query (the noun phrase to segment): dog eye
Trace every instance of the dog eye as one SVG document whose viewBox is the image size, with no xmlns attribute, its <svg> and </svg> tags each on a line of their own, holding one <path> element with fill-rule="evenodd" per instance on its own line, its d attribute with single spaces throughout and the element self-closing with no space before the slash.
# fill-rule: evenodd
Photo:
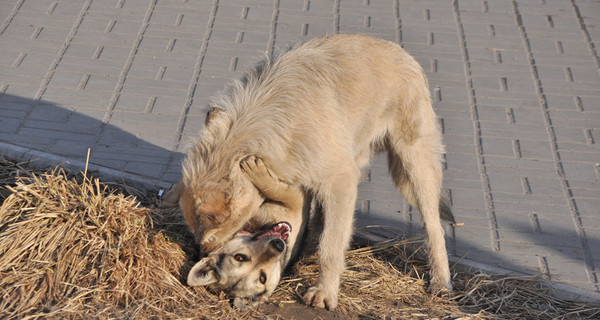
<svg viewBox="0 0 600 320">
<path fill-rule="evenodd" d="M 263 272 L 262 271 L 259 277 L 259 281 L 261 284 L 265 284 L 267 280 L 267 277 L 265 273 Z"/>
<path fill-rule="evenodd" d="M 242 254 L 235 254 L 234 257 L 235 260 L 239 262 L 244 262 L 249 261 L 249 259 L 246 255 Z"/>
</svg>

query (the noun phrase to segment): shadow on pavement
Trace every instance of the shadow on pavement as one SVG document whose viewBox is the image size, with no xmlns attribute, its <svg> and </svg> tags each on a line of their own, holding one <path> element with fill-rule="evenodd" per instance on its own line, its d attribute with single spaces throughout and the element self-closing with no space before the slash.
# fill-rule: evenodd
<svg viewBox="0 0 600 320">
<path fill-rule="evenodd" d="M 167 187 L 179 178 L 181 161 L 184 155 L 146 141 L 139 136 L 109 123 L 104 122 L 105 110 L 76 110 L 58 106 L 49 101 L 37 101 L 13 95 L 3 94 L 0 98 L 0 143 L 5 142 L 0 147 L 0 152 L 11 158 L 22 159 L 41 159 L 32 163 L 43 166 L 54 165 L 68 160 L 70 166 L 80 170 L 86 164 L 88 148 L 90 148 L 89 164 L 96 170 L 102 171 L 119 180 L 139 180 L 143 184 Z M 145 125 L 141 120 L 133 126 Z M 156 123 L 157 128 L 161 123 Z"/>
</svg>

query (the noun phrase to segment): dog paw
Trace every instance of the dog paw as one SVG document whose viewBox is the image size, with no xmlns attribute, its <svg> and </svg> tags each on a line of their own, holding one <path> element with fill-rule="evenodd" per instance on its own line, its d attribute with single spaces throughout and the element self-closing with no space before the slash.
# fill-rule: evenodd
<svg viewBox="0 0 600 320">
<path fill-rule="evenodd" d="M 429 292 L 433 295 L 444 296 L 442 295 L 448 294 L 453 291 L 452 290 L 452 284 L 448 281 L 449 282 L 439 281 L 431 281 L 428 287 L 428 292 Z"/>
<path fill-rule="evenodd" d="M 254 185 L 260 189 L 265 189 L 271 187 L 277 181 L 269 171 L 261 158 L 254 156 L 249 156 L 240 161 L 240 168 L 253 183 Z"/>
<path fill-rule="evenodd" d="M 331 290 L 327 290 L 318 286 L 316 286 L 308 289 L 303 298 L 304 302 L 308 305 L 318 308 L 325 308 L 329 310 L 334 309 L 337 305 L 338 302 L 337 291 L 331 292 Z"/>
<path fill-rule="evenodd" d="M 233 306 L 239 310 L 240 311 L 247 311 L 251 309 L 253 309 L 257 307 L 259 303 L 259 301 L 248 299 L 237 297 L 233 299 Z"/>
<path fill-rule="evenodd" d="M 227 237 L 223 236 L 219 234 L 220 232 L 219 228 L 214 228 L 205 232 L 202 238 L 199 243 L 202 249 L 203 254 L 210 253 L 217 250 L 222 247 L 223 243 Z"/>
</svg>

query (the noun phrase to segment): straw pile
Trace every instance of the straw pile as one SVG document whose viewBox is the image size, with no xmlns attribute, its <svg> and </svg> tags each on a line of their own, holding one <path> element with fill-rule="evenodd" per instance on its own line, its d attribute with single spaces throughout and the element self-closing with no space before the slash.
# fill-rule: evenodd
<svg viewBox="0 0 600 320">
<path fill-rule="evenodd" d="M 192 290 L 181 283 L 180 272 L 185 266 L 186 256 L 180 246 L 172 242 L 164 231 L 155 229 L 149 209 L 140 206 L 135 198 L 112 192 L 96 179 L 79 182 L 68 178 L 64 171 L 58 170 L 40 176 L 32 175 L 28 180 L 17 180 L 15 186 L 5 187 L 12 192 L 0 207 L 0 298 L 0 318 L 7 319 L 28 317 L 61 318 L 130 318 L 202 316 L 191 307 L 195 304 L 207 304 L 203 311 L 212 308 L 209 304 L 215 304 L 217 310 L 210 310 L 216 316 L 224 314 L 218 309 L 219 298 L 202 290 Z M 182 305 L 187 306 L 183 313 L 179 312 Z"/>
<path fill-rule="evenodd" d="M 292 275 L 286 276 L 268 303 L 257 310 L 241 313 L 233 309 L 224 295 L 186 286 L 184 279 L 193 262 L 194 247 L 182 217 L 177 211 L 153 210 L 150 204 L 140 205 L 139 200 L 127 194 L 127 189 L 110 187 L 96 180 L 54 169 L 47 173 L 32 173 L 25 165 L 0 159 L 0 182 L 5 188 L 0 193 L 0 284 L 0 319 L 41 318 L 141 319 L 156 318 L 233 319 L 246 318 L 269 319 L 355 318 L 368 319 L 394 318 L 413 319 L 435 318 L 444 319 L 516 319 L 589 318 L 600 317 L 600 308 L 551 298 L 542 279 L 492 276 L 479 273 L 457 272 L 453 281 L 457 291 L 450 296 L 440 297 L 428 295 L 424 290 L 426 270 L 420 238 L 390 241 L 366 248 L 360 247 L 350 251 L 347 256 L 348 269 L 342 278 L 339 311 L 331 312 L 300 306 L 301 296 L 308 287 L 316 282 L 318 267 L 314 255 L 299 263 Z"/>
</svg>

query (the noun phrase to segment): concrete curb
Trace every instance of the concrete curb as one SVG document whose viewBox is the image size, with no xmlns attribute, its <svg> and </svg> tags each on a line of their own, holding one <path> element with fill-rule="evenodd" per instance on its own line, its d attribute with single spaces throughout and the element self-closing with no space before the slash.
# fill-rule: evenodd
<svg viewBox="0 0 600 320">
<path fill-rule="evenodd" d="M 35 168 L 40 169 L 59 165 L 63 168 L 73 171 L 84 171 L 85 167 L 85 163 L 33 149 L 22 147 L 6 143 L 0 141 L 0 153 L 10 159 L 20 161 L 31 161 L 31 165 Z M 88 172 L 93 173 L 94 176 L 106 181 L 115 181 L 126 182 L 128 186 L 147 192 L 154 190 L 158 190 L 162 189 L 166 191 L 170 188 L 171 184 L 167 182 L 152 179 L 98 165 L 88 164 Z"/>
</svg>

